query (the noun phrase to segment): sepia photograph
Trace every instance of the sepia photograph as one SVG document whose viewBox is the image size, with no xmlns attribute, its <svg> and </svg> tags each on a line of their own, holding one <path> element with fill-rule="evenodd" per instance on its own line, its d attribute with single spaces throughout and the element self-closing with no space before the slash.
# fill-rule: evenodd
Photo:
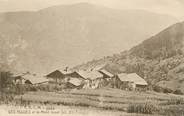
<svg viewBox="0 0 184 116">
<path fill-rule="evenodd" d="M 0 116 L 184 116 L 184 0 L 0 0 Z"/>
</svg>

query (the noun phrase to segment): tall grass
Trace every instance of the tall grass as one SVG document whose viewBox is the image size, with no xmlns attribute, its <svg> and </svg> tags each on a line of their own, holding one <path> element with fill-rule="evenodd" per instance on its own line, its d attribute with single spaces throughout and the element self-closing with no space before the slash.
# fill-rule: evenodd
<svg viewBox="0 0 184 116">
<path fill-rule="evenodd" d="M 142 104 L 133 103 L 129 105 L 127 109 L 127 112 L 130 113 L 139 113 L 148 114 L 152 114 L 158 111 L 158 107 L 155 105 L 151 103 L 148 103 Z"/>
<path fill-rule="evenodd" d="M 170 107 L 163 109 L 160 114 L 164 115 L 165 116 L 184 116 L 184 107 L 180 106 L 173 106 L 171 107 L 170 105 Z"/>
<path fill-rule="evenodd" d="M 67 106 L 86 107 L 91 107 L 103 109 L 107 110 L 126 111 L 129 113 L 153 114 L 159 114 L 163 115 L 168 114 L 168 116 L 171 114 L 175 115 L 179 111 L 181 111 L 176 108 L 182 106 L 183 106 L 184 102 L 183 101 L 182 96 L 171 95 L 167 94 L 151 92 L 147 93 L 130 92 L 124 91 L 114 90 L 116 91 L 108 90 L 77 90 L 73 91 L 51 92 L 36 91 L 38 92 L 29 92 L 22 96 L 22 104 L 36 103 L 44 105 L 50 105 L 50 104 Z M 19 96 L 16 100 L 20 100 Z"/>
<path fill-rule="evenodd" d="M 180 105 L 184 104 L 184 99 L 182 98 L 172 98 L 168 100 L 165 105 Z"/>
</svg>

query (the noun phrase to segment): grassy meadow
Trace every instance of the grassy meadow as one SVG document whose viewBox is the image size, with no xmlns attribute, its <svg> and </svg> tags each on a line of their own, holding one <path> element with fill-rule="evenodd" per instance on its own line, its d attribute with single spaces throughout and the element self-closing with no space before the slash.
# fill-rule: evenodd
<svg viewBox="0 0 184 116">
<path fill-rule="evenodd" d="M 148 115 L 159 116 L 184 116 L 184 96 L 181 96 L 172 94 L 168 94 L 158 93 L 150 91 L 146 92 L 126 91 L 115 89 L 107 89 L 103 88 L 105 89 L 87 90 L 71 90 L 55 92 L 45 92 L 41 91 L 33 92 L 29 92 L 25 94 L 20 96 L 16 96 L 15 99 L 16 103 L 22 102 L 21 103 L 21 104 L 26 105 L 39 104 L 44 106 L 45 105 L 53 105 L 57 107 L 68 107 L 78 109 L 79 111 L 83 110 L 84 114 L 91 111 L 94 109 L 96 109 L 92 112 L 99 114 L 96 112 L 100 111 L 103 114 L 104 111 L 104 114 L 108 112 L 116 113 L 111 115 L 124 116 L 124 115 L 131 116 L 138 115 L 143 116 Z"/>
</svg>

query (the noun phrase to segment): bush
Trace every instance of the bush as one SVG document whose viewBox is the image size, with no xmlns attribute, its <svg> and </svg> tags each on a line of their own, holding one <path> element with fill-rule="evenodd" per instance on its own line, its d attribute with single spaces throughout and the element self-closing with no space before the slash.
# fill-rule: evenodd
<svg viewBox="0 0 184 116">
<path fill-rule="evenodd" d="M 180 98 L 181 99 L 177 98 L 172 98 L 168 100 L 166 104 L 169 105 L 179 105 L 184 104 L 184 99 Z"/>
<path fill-rule="evenodd" d="M 165 88 L 158 86 L 154 86 L 153 89 L 155 92 L 164 93 L 173 93 L 173 90 L 169 89 L 170 88 Z"/>
<path fill-rule="evenodd" d="M 176 90 L 172 93 L 179 95 L 183 95 L 183 92 L 180 90 L 178 89 Z"/>
<path fill-rule="evenodd" d="M 14 95 L 12 94 L 2 94 L 1 92 L 0 99 L 0 104 L 6 104 L 11 103 L 14 99 Z"/>
<path fill-rule="evenodd" d="M 175 108 L 170 107 L 166 109 L 164 109 L 162 114 L 165 116 L 184 116 L 184 109 L 182 108 L 175 107 Z"/>
<path fill-rule="evenodd" d="M 10 85 L 12 84 L 11 77 L 12 79 L 12 73 L 8 72 L 0 71 L 0 89 L 6 88 Z"/>
<path fill-rule="evenodd" d="M 153 89 L 155 92 L 163 92 L 164 90 L 164 89 L 158 86 L 154 86 Z"/>
<path fill-rule="evenodd" d="M 129 114 L 130 113 L 139 113 L 148 114 L 152 114 L 157 111 L 158 111 L 157 107 L 154 105 L 150 103 L 147 103 L 143 104 L 131 104 L 129 105 L 127 110 Z"/>
<path fill-rule="evenodd" d="M 32 91 L 37 91 L 37 88 L 35 87 L 30 87 L 29 90 Z"/>
<path fill-rule="evenodd" d="M 174 91 L 168 88 L 164 88 L 164 91 L 162 92 L 167 93 L 172 93 Z"/>
</svg>

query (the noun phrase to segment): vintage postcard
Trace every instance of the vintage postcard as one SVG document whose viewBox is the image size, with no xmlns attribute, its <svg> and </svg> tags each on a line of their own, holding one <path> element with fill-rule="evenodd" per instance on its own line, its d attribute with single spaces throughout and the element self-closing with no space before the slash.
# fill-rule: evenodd
<svg viewBox="0 0 184 116">
<path fill-rule="evenodd" d="M 184 116 L 184 0 L 0 0 L 0 116 Z"/>
</svg>

